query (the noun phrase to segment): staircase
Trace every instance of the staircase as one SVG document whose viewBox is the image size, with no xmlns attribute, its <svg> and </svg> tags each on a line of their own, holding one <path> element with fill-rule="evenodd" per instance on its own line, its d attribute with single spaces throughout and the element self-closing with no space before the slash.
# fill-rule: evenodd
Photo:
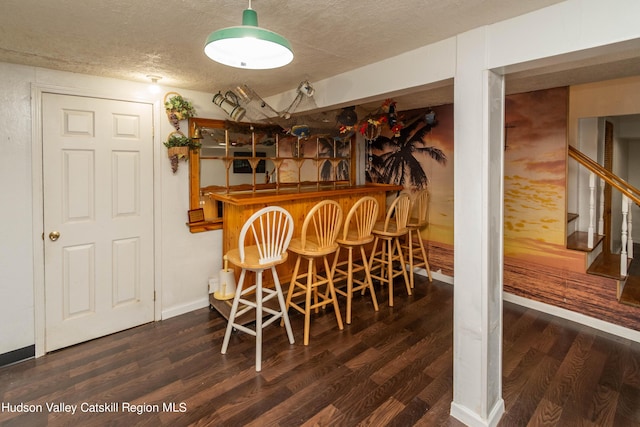
<svg viewBox="0 0 640 427">
<path fill-rule="evenodd" d="M 614 279 L 618 281 L 618 299 L 620 303 L 640 307 L 640 258 L 627 258 L 627 274 L 623 276 L 620 269 L 621 261 L 621 255 L 607 252 L 602 250 L 603 235 L 596 234 L 594 237 L 595 246 L 589 249 L 588 240 L 588 232 L 578 231 L 574 231 L 567 237 L 567 248 L 570 249 L 583 252 L 587 254 L 587 273 Z M 577 218 L 577 214 L 568 214 L 568 225 L 570 228 Z M 634 243 L 634 253 L 640 254 L 640 244 Z"/>
<path fill-rule="evenodd" d="M 567 228 L 568 232 L 567 247 L 569 249 L 585 252 L 587 257 L 587 273 L 614 279 L 618 281 L 618 302 L 625 304 L 640 307 L 640 259 L 634 260 L 634 255 L 640 248 L 639 244 L 634 244 L 631 238 L 632 221 L 630 208 L 632 202 L 640 205 L 640 191 L 601 166 L 573 147 L 569 146 L 569 155 L 591 172 L 589 180 L 590 195 L 588 231 L 579 231 L 577 224 L 578 214 L 572 213 L 567 214 Z M 600 198 L 601 202 L 600 209 L 595 206 L 595 195 L 596 181 L 599 177 L 602 181 L 601 190 L 605 183 L 623 194 L 622 201 L 621 247 L 619 253 L 612 253 L 610 241 L 604 234 L 610 226 L 602 216 L 604 209 L 602 203 L 602 193 Z M 596 211 L 600 212 L 599 222 L 596 227 Z"/>
</svg>

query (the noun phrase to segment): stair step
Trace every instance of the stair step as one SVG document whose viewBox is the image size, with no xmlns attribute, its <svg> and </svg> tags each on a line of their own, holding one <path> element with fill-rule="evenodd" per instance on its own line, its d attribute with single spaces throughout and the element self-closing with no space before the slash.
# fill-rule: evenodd
<svg viewBox="0 0 640 427">
<path fill-rule="evenodd" d="M 587 270 L 588 273 L 618 280 L 624 280 L 625 276 L 620 276 L 620 254 L 609 254 L 601 253 L 596 258 L 589 268 Z"/>
<path fill-rule="evenodd" d="M 626 281 L 619 301 L 621 303 L 637 307 L 640 307 L 640 276 L 629 276 Z"/>
<path fill-rule="evenodd" d="M 581 251 L 586 252 L 592 252 L 604 238 L 604 236 L 598 234 L 594 235 L 594 248 L 588 248 L 588 232 L 577 231 L 569 235 L 567 239 L 567 248 L 569 249 Z"/>
<path fill-rule="evenodd" d="M 567 223 L 569 223 L 578 218 L 579 216 L 578 214 L 574 213 L 567 213 Z"/>
</svg>

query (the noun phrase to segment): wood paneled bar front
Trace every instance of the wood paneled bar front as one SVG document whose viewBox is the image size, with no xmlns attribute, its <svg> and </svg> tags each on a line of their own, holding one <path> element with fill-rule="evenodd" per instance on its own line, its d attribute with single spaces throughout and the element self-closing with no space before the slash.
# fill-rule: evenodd
<svg viewBox="0 0 640 427">
<path fill-rule="evenodd" d="M 356 200 L 365 195 L 373 196 L 379 203 L 380 218 L 384 218 L 387 193 L 400 191 L 404 188 L 400 185 L 386 184 L 377 184 L 373 185 L 347 186 L 329 186 L 325 187 L 314 185 L 307 188 L 285 189 L 270 191 L 223 193 L 213 194 L 211 198 L 223 202 L 223 254 L 237 246 L 239 235 L 242 227 L 248 218 L 256 211 L 266 206 L 277 205 L 282 207 L 290 212 L 294 220 L 294 237 L 298 236 L 306 215 L 316 203 L 327 198 L 339 202 L 345 216 Z M 289 257 L 286 263 L 281 264 L 277 269 L 281 283 L 286 287 L 295 265 L 295 257 Z M 273 283 L 271 278 L 267 275 L 264 282 L 268 286 Z M 237 269 L 235 278 L 239 278 L 239 269 Z"/>
</svg>

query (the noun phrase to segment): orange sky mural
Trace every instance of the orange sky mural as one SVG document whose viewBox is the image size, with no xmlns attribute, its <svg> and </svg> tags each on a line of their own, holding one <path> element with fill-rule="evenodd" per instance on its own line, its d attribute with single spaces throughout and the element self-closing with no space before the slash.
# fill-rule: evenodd
<svg viewBox="0 0 640 427">
<path fill-rule="evenodd" d="M 419 160 L 429 179 L 429 193 L 430 197 L 429 212 L 430 225 L 423 234 L 423 238 L 453 246 L 454 232 L 454 195 L 453 134 L 453 104 L 433 107 L 438 123 L 425 138 L 426 144 L 441 149 L 447 157 L 447 162 L 445 166 L 426 156 L 420 156 Z"/>
<path fill-rule="evenodd" d="M 532 92 L 508 96 L 505 102 L 505 126 L 506 138 L 504 184 L 504 198 L 505 256 L 528 259 L 549 265 L 555 263 L 559 267 L 566 267 L 578 261 L 583 269 L 582 257 L 573 255 L 565 249 L 566 218 L 565 208 L 566 200 L 566 145 L 568 92 L 565 87 L 548 90 Z"/>
<path fill-rule="evenodd" d="M 584 260 L 581 254 L 566 250 L 565 245 L 566 221 L 565 215 L 566 193 L 566 147 L 568 92 L 567 88 L 552 89 L 507 96 L 505 103 L 505 126 L 506 136 L 504 190 L 504 248 L 505 256 L 578 271 L 584 268 Z M 429 179 L 430 203 L 430 225 L 423 235 L 425 239 L 453 246 L 454 199 L 453 192 L 454 173 L 453 154 L 453 104 L 433 107 L 439 122 L 424 139 L 425 144 L 439 148 L 447 156 L 447 164 L 443 165 L 425 155 L 415 155 Z M 402 113 L 408 117 L 416 111 Z"/>
</svg>

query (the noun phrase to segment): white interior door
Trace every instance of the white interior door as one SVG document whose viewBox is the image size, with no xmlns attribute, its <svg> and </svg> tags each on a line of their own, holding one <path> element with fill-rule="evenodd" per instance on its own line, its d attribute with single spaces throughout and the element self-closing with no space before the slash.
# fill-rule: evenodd
<svg viewBox="0 0 640 427">
<path fill-rule="evenodd" d="M 154 320 L 153 231 L 153 106 L 149 104 L 85 97 L 44 93 L 42 98 L 45 277 L 45 351 L 50 351 L 122 330 Z"/>
</svg>

